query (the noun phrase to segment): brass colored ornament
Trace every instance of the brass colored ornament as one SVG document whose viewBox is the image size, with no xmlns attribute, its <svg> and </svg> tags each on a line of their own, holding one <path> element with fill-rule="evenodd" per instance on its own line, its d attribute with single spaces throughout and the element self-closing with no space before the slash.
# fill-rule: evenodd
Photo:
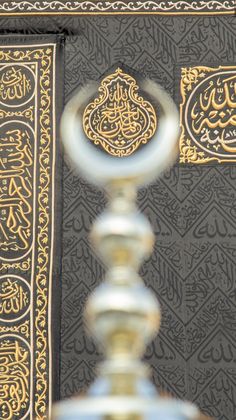
<svg viewBox="0 0 236 420">
<path fill-rule="evenodd" d="M 87 136 L 96 146 L 100 146 L 104 151 L 111 155 L 118 157 L 123 157 L 128 156 L 135 152 L 142 144 L 146 144 L 153 136 L 157 127 L 157 118 L 153 106 L 138 93 L 139 88 L 135 79 L 118 68 L 115 72 L 103 79 L 99 88 L 99 96 L 85 108 L 83 119 L 83 127 Z"/>
</svg>

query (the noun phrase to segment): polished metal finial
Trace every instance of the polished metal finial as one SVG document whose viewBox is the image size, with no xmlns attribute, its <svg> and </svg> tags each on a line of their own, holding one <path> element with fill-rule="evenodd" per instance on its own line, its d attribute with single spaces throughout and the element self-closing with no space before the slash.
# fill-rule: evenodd
<svg viewBox="0 0 236 420">
<path fill-rule="evenodd" d="M 157 332 L 160 324 L 160 308 L 155 296 L 143 283 L 138 271 L 141 264 L 151 253 L 154 240 L 152 229 L 147 219 L 138 210 L 135 203 L 137 188 L 152 181 L 172 162 L 176 155 L 176 147 L 179 131 L 179 122 L 177 110 L 170 96 L 156 84 L 150 81 L 141 81 L 138 87 L 135 80 L 118 68 L 114 74 L 102 80 L 101 87 L 96 83 L 80 91 L 67 105 L 62 118 L 62 135 L 65 149 L 74 165 L 83 176 L 95 184 L 106 188 L 109 202 L 106 210 L 95 222 L 91 232 L 91 240 L 98 253 L 108 267 L 104 281 L 91 295 L 86 306 L 86 321 L 105 355 L 105 359 L 98 368 L 98 377 L 90 388 L 86 397 L 78 397 L 56 405 L 53 419 L 60 420 L 187 420 L 198 418 L 198 410 L 194 405 L 160 397 L 149 379 L 149 368 L 141 359 L 147 345 Z M 151 131 L 153 135 L 141 148 L 136 147 L 135 153 L 127 153 L 121 158 L 121 152 L 109 152 L 120 150 L 128 144 L 139 145 L 142 134 Z M 152 100 L 156 104 L 157 116 L 153 114 Z M 138 89 L 149 98 L 144 99 Z M 149 126 L 151 120 L 156 126 Z M 108 143 L 110 150 L 105 150 Z M 102 143 L 102 147 L 95 147 Z M 131 89 L 129 82 L 133 84 Z"/>
</svg>

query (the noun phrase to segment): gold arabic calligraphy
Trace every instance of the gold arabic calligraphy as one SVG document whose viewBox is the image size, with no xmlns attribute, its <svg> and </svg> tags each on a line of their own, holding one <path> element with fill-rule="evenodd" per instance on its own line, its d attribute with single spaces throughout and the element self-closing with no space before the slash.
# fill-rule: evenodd
<svg viewBox="0 0 236 420">
<path fill-rule="evenodd" d="M 33 151 L 32 136 L 30 131 L 25 125 L 18 123 L 18 127 L 23 126 L 20 128 L 13 129 L 11 123 L 7 123 L 0 137 L 0 170 L 0 240 L 1 254 L 7 255 L 9 251 L 27 250 L 29 248 L 31 235 L 32 191 L 32 168 L 33 164 L 32 155 Z"/>
<path fill-rule="evenodd" d="M 8 66 L 4 68 L 0 71 L 0 101 L 9 106 L 15 106 L 20 105 L 24 102 L 29 99 L 33 90 L 32 75 L 31 77 L 30 70 L 26 67 L 18 65 L 14 66 Z"/>
<path fill-rule="evenodd" d="M 21 416 L 27 411 L 29 398 L 29 352 L 16 340 L 6 339 L 0 342 L 0 418 L 6 420 L 11 420 L 21 412 Z"/>
<path fill-rule="evenodd" d="M 135 79 L 124 73 L 118 68 L 115 73 L 107 77 L 103 80 L 99 89 L 101 93 L 99 97 L 93 102 L 86 107 L 83 117 L 83 124 L 86 135 L 97 145 L 99 144 L 105 151 L 112 155 L 121 157 L 131 155 L 141 144 L 145 144 L 153 135 L 156 129 L 157 124 L 156 115 L 152 105 L 137 93 L 138 87 Z"/>
<path fill-rule="evenodd" d="M 14 320 L 16 316 L 12 317 L 15 314 L 18 318 L 22 314 L 27 307 L 29 302 L 29 294 L 25 287 L 23 287 L 23 282 L 18 279 L 14 277 L 8 277 L 4 278 L 0 284 L 0 319 L 5 320 L 5 319 L 10 320 Z"/>
<path fill-rule="evenodd" d="M 102 109 L 101 114 L 101 118 L 100 122 L 97 127 L 98 132 L 102 135 L 106 135 L 107 138 L 111 139 L 115 139 L 116 142 L 122 146 L 126 139 L 130 140 L 136 137 L 136 135 L 139 135 L 142 130 L 142 121 L 146 126 L 146 117 L 142 110 L 133 106 L 128 99 L 128 92 L 118 81 L 115 92 L 109 94 L 109 103 Z"/>
<path fill-rule="evenodd" d="M 182 74 L 181 91 L 183 101 L 181 105 L 181 122 L 182 134 L 180 142 L 181 161 L 186 162 L 203 163 L 212 160 L 216 160 L 219 162 L 229 160 L 236 160 L 236 69 L 229 67 L 219 68 L 215 69 L 211 68 L 198 67 L 193 69 L 195 70 L 195 80 L 191 79 L 191 86 L 189 81 L 186 77 L 186 68 Z"/>
</svg>

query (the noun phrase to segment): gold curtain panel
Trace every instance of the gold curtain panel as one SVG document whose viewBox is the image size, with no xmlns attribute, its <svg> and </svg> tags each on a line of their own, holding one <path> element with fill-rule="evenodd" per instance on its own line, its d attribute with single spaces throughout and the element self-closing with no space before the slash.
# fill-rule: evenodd
<svg viewBox="0 0 236 420">
<path fill-rule="evenodd" d="M 236 66 L 222 66 L 214 67 L 200 66 L 181 68 L 180 92 L 181 96 L 180 112 L 181 124 L 180 153 L 180 163 L 201 164 L 211 163 L 236 162 Z"/>
<path fill-rule="evenodd" d="M 53 294 L 56 250 L 54 233 L 56 202 L 60 186 L 55 183 L 58 170 L 56 164 L 58 157 L 56 137 L 56 110 L 59 114 L 56 85 L 59 81 L 57 63 L 60 41 L 55 37 L 15 37 L 2 37 L 0 48 L 0 418 L 5 420 L 20 419 L 46 419 L 46 409 L 51 406 L 53 389 L 56 384 L 52 377 L 53 365 L 52 345 L 55 340 L 52 322 L 53 310 L 57 297 Z"/>
</svg>

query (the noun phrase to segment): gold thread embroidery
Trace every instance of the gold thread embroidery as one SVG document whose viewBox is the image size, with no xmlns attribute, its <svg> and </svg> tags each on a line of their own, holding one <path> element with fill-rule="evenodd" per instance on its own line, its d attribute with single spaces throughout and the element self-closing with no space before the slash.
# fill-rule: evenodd
<svg viewBox="0 0 236 420">
<path fill-rule="evenodd" d="M 31 107 L 25 109 L 21 111 L 7 111 L 3 109 L 0 109 L 0 119 L 3 119 L 15 117 L 23 117 L 30 120 L 30 122 L 33 122 L 33 114 L 34 116 L 33 106 L 29 106 Z"/>
<path fill-rule="evenodd" d="M 29 290 L 29 286 L 24 280 L 18 276 L 11 275 L 7 275 L 0 278 L 0 320 L 4 322 L 9 321 L 13 321 L 18 318 L 24 316 L 27 308 L 30 301 Z"/>
<path fill-rule="evenodd" d="M 109 154 L 118 157 L 128 156 L 135 152 L 142 144 L 146 144 L 151 138 L 156 131 L 157 123 L 156 115 L 153 106 L 138 93 L 138 86 L 136 80 L 118 68 L 115 72 L 103 79 L 99 88 L 99 96 L 91 103 L 86 108 L 83 115 L 83 124 L 84 130 L 89 139 L 96 145 L 99 146 Z"/>
<path fill-rule="evenodd" d="M 228 66 L 220 66 L 216 68 L 211 67 L 197 66 L 198 67 L 182 68 L 181 76 L 180 90 L 182 101 L 180 105 L 181 132 L 180 141 L 180 163 L 190 163 L 199 164 L 212 162 L 216 161 L 220 163 L 228 161 L 236 161 L 236 67 Z"/>
<path fill-rule="evenodd" d="M 5 339 L 0 342 L 0 359 L 1 363 L 0 378 L 0 405 L 1 419 L 6 420 L 13 419 L 20 412 L 24 415 L 27 413 L 29 405 L 29 352 L 22 340 L 20 340 L 11 335 L 3 337 Z"/>
<path fill-rule="evenodd" d="M 40 53 L 40 58 L 42 65 L 42 75 L 40 81 L 41 96 L 40 107 L 40 123 L 41 127 L 40 146 L 41 153 L 40 160 L 39 194 L 38 195 L 39 219 L 38 234 L 37 238 L 38 246 L 37 273 L 36 277 L 37 291 L 37 314 L 35 319 L 37 356 L 36 363 L 37 389 L 35 405 L 36 419 L 39 420 L 46 418 L 47 402 L 48 382 L 45 376 L 45 367 L 48 363 L 47 356 L 48 347 L 47 340 L 47 326 L 46 322 L 48 301 L 47 297 L 48 293 L 47 280 L 49 268 L 49 248 L 48 244 L 49 238 L 48 236 L 50 224 L 50 216 L 48 207 L 49 197 L 49 188 L 51 181 L 50 159 L 51 149 L 51 120 L 50 116 L 51 102 L 51 93 L 50 71 L 52 63 L 52 50 L 48 48 L 46 52 L 42 49 Z"/>
<path fill-rule="evenodd" d="M 34 75 L 30 68 L 20 65 L 13 65 L 4 67 L 0 71 L 0 102 L 7 106 L 14 107 L 21 106 L 27 102 L 31 99 L 34 93 Z"/>
<path fill-rule="evenodd" d="M 28 271 L 30 270 L 31 264 L 31 258 L 28 258 L 24 261 L 17 262 L 11 263 L 1 263 L 0 267 L 0 271 L 4 272 L 10 270 L 8 269 L 13 269 L 27 272 Z"/>
<path fill-rule="evenodd" d="M 112 0 L 104 2 L 88 1 L 54 0 L 44 0 L 43 4 L 37 0 L 19 0 L 17 1 L 5 0 L 3 4 L 0 4 L 0 15 L 20 15 L 25 16 L 33 13 L 41 15 L 76 15 L 119 14 L 149 14 L 172 15 L 191 14 L 195 15 L 204 14 L 216 15 L 235 14 L 235 0 L 201 0 L 201 2 L 196 2 L 196 0 L 190 0 L 186 1 L 180 0 L 167 0 L 164 2 L 161 0 L 149 1 L 143 0 L 138 2 L 134 1 L 127 2 L 123 0 Z"/>
<path fill-rule="evenodd" d="M 0 333 L 16 333 L 22 335 L 26 338 L 28 339 L 30 337 L 29 328 L 29 320 L 28 320 L 23 323 L 18 325 L 10 326 L 5 326 L 7 325 L 1 326 L 0 327 Z"/>
<path fill-rule="evenodd" d="M 1 219 L 0 220 L 0 237 L 1 257 L 7 257 L 13 251 L 25 251 L 29 248 L 31 240 L 31 224 L 30 219 L 32 211 L 32 206 L 31 202 L 32 196 L 32 179 L 33 159 L 32 161 L 33 151 L 32 147 L 33 141 L 33 133 L 26 125 L 21 122 L 17 122 L 17 126 L 14 130 L 14 122 L 9 122 L 2 125 L 0 143 L 0 152 L 3 157 L 0 160 L 0 181 L 2 186 L 0 196 Z"/>
<path fill-rule="evenodd" d="M 10 46 L 5 49 L 0 50 L 0 61 L 14 67 L 14 62 L 18 70 L 24 67 L 33 70 L 38 66 L 39 104 L 39 115 L 38 124 L 40 133 L 37 137 L 38 147 L 38 155 L 37 164 L 38 170 L 37 200 L 36 205 L 38 209 L 38 221 L 36 225 L 35 237 L 36 265 L 32 266 L 33 262 L 30 256 L 22 261 L 2 261 L 0 271 L 19 270 L 26 272 L 34 270 L 34 284 L 36 300 L 34 304 L 34 310 L 33 317 L 35 336 L 34 354 L 32 355 L 33 375 L 31 379 L 34 383 L 33 406 L 32 414 L 36 420 L 46 420 L 46 409 L 51 406 L 50 391 L 51 387 L 50 376 L 49 354 L 50 350 L 48 318 L 48 302 L 49 284 L 51 280 L 50 241 L 49 229 L 52 221 L 53 210 L 49 206 L 52 185 L 54 181 L 52 177 L 53 154 L 54 147 L 52 141 L 54 110 L 52 106 L 51 96 L 53 91 L 53 80 L 55 73 L 53 57 L 55 53 L 55 44 L 49 44 L 45 47 L 38 45 L 25 46 L 21 49 L 13 50 Z M 16 80 L 11 81 L 15 87 L 4 91 L 8 100 L 16 100 L 21 101 L 25 104 L 31 101 L 31 86 L 33 82 L 31 77 L 31 85 L 27 84 L 25 78 L 17 73 L 18 85 L 14 85 Z M 28 320 L 27 323 L 18 325 L 0 326 L 0 333 L 14 333 L 21 334 L 30 339 Z M 0 110 L 1 119 L 1 112 L 7 112 L 6 117 L 17 117 L 17 129 L 19 129 L 18 119 L 22 117 L 28 118 L 32 122 L 34 115 L 32 107 L 18 111 Z M 17 190 L 19 194 L 23 195 L 22 199 L 29 200 L 32 195 L 32 190 L 28 186 L 33 184 L 33 179 L 27 184 L 29 195 L 22 194 L 23 187 L 18 185 L 13 191 Z M 27 150 L 28 164 L 31 163 L 29 157 L 33 157 L 33 150 Z M 31 252 L 25 234 L 23 243 Z M 16 255 L 16 260 L 24 257 L 17 255 L 18 249 L 13 249 Z M 22 406 L 24 410 L 24 402 L 20 404 L 21 412 L 15 415 L 22 415 Z M 7 307 L 14 307 L 15 302 L 11 301 Z M 18 143 L 21 137 L 17 131 Z M 26 376 L 28 388 L 30 379 Z M 24 95 L 28 95 L 28 99 L 25 101 Z M 4 343 L 2 335 L 0 343 Z M 15 228 L 15 222 L 10 227 Z M 25 181 L 23 176 L 21 182 Z"/>
</svg>

